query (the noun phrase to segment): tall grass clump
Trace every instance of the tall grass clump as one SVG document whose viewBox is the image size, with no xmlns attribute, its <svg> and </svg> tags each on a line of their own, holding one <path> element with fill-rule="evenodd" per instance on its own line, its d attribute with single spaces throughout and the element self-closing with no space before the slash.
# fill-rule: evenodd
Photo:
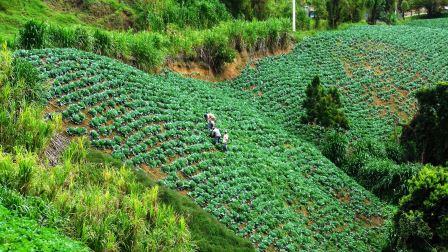
<svg viewBox="0 0 448 252">
<path fill-rule="evenodd" d="M 184 29 L 173 24 L 165 26 L 163 34 L 155 31 L 134 33 L 128 32 L 110 32 L 98 29 L 94 30 L 82 27 L 71 28 L 28 21 L 21 31 L 18 39 L 20 48 L 25 49 L 48 47 L 69 47 L 115 58 L 146 71 L 154 71 L 164 64 L 166 59 L 178 58 L 201 61 L 207 65 L 215 72 L 220 72 L 226 63 L 232 62 L 236 56 L 236 51 L 252 53 L 261 52 L 265 53 L 289 47 L 294 39 L 290 33 L 288 20 L 282 19 L 271 19 L 264 21 L 245 21 L 241 20 L 229 22 L 223 22 L 207 30 L 193 30 L 188 27 Z M 200 8 L 208 8 L 206 3 Z M 210 16 L 207 20 L 214 20 Z"/>
<path fill-rule="evenodd" d="M 39 163 L 37 155 L 33 153 L 18 151 L 14 154 L 0 153 L 0 185 L 6 188 L 17 191 L 26 196 L 38 197 L 54 205 L 65 221 L 58 224 L 67 235 L 83 242 L 96 251 L 192 251 L 194 246 L 184 218 L 177 215 L 171 207 L 158 202 L 158 186 L 148 187 L 137 181 L 136 176 L 132 170 L 124 166 L 119 168 L 95 164 L 86 161 L 87 149 L 87 142 L 82 139 L 75 139 L 69 146 L 63 155 L 62 164 L 55 167 L 49 168 Z"/>
<path fill-rule="evenodd" d="M 44 47 L 45 39 L 45 32 L 46 26 L 43 22 L 39 22 L 32 20 L 31 20 L 26 23 L 25 24 L 23 28 L 20 32 L 19 39 L 19 46 L 24 49 L 37 49 L 42 48 Z"/>
<path fill-rule="evenodd" d="M 15 146 L 20 146 L 29 151 L 36 151 L 42 148 L 46 144 L 53 133 L 58 130 L 61 124 L 61 120 L 60 116 L 55 116 L 52 120 L 48 120 L 43 119 L 43 113 L 42 100 L 45 95 L 45 90 L 36 70 L 30 63 L 19 59 L 13 59 L 10 52 L 6 47 L 4 43 L 0 55 L 0 138 L 0 144 L 5 151 L 13 151 Z"/>
</svg>

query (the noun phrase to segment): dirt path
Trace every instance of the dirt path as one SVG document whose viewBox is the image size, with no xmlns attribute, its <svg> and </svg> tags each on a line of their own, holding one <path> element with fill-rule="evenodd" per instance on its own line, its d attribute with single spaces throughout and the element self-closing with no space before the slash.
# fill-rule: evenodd
<svg viewBox="0 0 448 252">
<path fill-rule="evenodd" d="M 49 161 L 49 165 L 51 166 L 55 166 L 59 163 L 60 159 L 60 157 L 70 142 L 70 138 L 69 138 L 62 133 L 57 133 L 51 139 L 49 144 L 44 151 L 44 157 Z"/>
</svg>

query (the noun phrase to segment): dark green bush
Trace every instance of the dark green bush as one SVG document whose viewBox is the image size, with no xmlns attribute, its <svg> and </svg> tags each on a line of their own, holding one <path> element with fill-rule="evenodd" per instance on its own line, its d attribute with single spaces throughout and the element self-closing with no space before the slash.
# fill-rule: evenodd
<svg viewBox="0 0 448 252">
<path fill-rule="evenodd" d="M 410 161 L 419 161 L 423 163 L 430 163 L 436 165 L 444 165 L 448 160 L 448 83 L 442 83 L 435 86 L 421 89 L 416 96 L 418 103 L 418 110 L 417 114 L 410 123 L 403 130 L 401 141 L 404 147 L 408 153 L 407 157 L 414 158 Z"/>
<path fill-rule="evenodd" d="M 322 152 L 324 155 L 326 157 L 336 165 L 339 167 L 345 162 L 347 149 L 348 141 L 347 137 L 342 133 L 335 131 L 331 131 L 327 133 L 326 132 L 322 145 Z"/>
<path fill-rule="evenodd" d="M 417 175 L 408 182 L 409 192 L 400 201 L 399 209 L 394 219 L 394 232 L 392 248 L 396 250 L 404 249 L 414 251 L 445 251 L 448 246 L 448 168 L 425 166 Z"/>
<path fill-rule="evenodd" d="M 164 50 L 164 44 L 162 36 L 155 34 L 146 34 L 134 38 L 131 42 L 130 46 L 130 50 L 133 58 L 133 64 L 139 68 L 148 71 L 156 68 L 161 65 L 165 57 Z"/>
<path fill-rule="evenodd" d="M 233 61 L 236 55 L 236 51 L 228 46 L 228 41 L 226 37 L 215 33 L 209 33 L 205 36 L 203 46 L 199 50 L 198 54 L 200 55 L 200 59 L 207 63 L 215 73 L 220 73 L 223 69 L 225 63 L 229 63 Z"/>
<path fill-rule="evenodd" d="M 112 46 L 112 41 L 111 37 L 108 33 L 98 30 L 96 30 L 93 35 L 94 40 L 93 45 L 93 49 L 95 53 L 103 55 L 107 55 L 106 56 L 111 54 Z"/>
<path fill-rule="evenodd" d="M 86 29 L 82 28 L 83 27 L 79 27 L 74 31 L 75 43 L 75 48 L 85 51 L 92 51 L 93 49 L 93 38 Z"/>
<path fill-rule="evenodd" d="M 340 128 L 345 129 L 349 129 L 348 121 L 345 115 L 342 111 L 342 104 L 340 98 L 339 92 L 335 88 L 331 88 L 327 90 L 321 85 L 320 80 L 317 75 L 313 80 L 308 86 L 306 90 L 306 97 L 302 104 L 303 107 L 306 111 L 306 113 L 302 120 L 305 123 L 313 123 L 318 124 L 324 127 Z"/>
<path fill-rule="evenodd" d="M 373 158 L 366 162 L 366 164 L 358 171 L 357 181 L 365 187 L 381 198 L 394 203 L 398 202 L 398 199 L 406 193 L 406 181 L 412 178 L 418 172 L 421 167 L 420 165 L 412 164 L 403 164 L 399 165 L 388 159 L 383 159 Z"/>
<path fill-rule="evenodd" d="M 46 32 L 47 32 L 48 43 L 50 44 L 50 47 L 65 48 L 74 48 L 76 44 L 76 39 L 75 34 L 73 29 L 61 27 L 59 26 L 49 26 Z"/>
<path fill-rule="evenodd" d="M 44 47 L 45 41 L 45 34 L 46 26 L 44 23 L 35 21 L 34 20 L 30 20 L 24 25 L 23 29 L 20 30 L 19 39 L 19 44 L 21 48 L 26 49 L 39 49 Z"/>
</svg>

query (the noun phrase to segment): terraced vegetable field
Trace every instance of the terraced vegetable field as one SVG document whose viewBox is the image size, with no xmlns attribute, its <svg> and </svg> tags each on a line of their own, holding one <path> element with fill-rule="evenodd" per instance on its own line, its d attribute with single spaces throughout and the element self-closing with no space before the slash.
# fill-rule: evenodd
<svg viewBox="0 0 448 252">
<path fill-rule="evenodd" d="M 279 122 L 296 132 L 302 132 L 302 136 L 310 132 L 299 122 L 303 112 L 300 104 L 304 98 L 306 86 L 315 75 L 319 75 L 323 84 L 337 87 L 341 92 L 345 110 L 351 125 L 349 133 L 353 138 L 370 137 L 377 139 L 383 139 L 389 137 L 395 124 L 399 122 L 407 122 L 416 110 L 414 91 L 425 84 L 448 80 L 448 30 L 401 25 L 399 26 L 357 26 L 344 31 L 328 32 L 306 39 L 298 45 L 291 54 L 264 59 L 257 64 L 255 68 L 247 68 L 239 78 L 228 83 L 239 92 L 238 97 L 252 100 L 259 110 L 263 111 L 272 119 Z M 447 23 L 445 19 L 433 21 L 437 23 Z"/>
<path fill-rule="evenodd" d="M 15 55 L 31 61 L 52 84 L 49 94 L 50 110 L 61 112 L 70 127 L 66 130 L 71 134 L 88 134 L 95 146 L 142 167 L 163 183 L 190 195 L 196 202 L 241 236 L 247 237 L 261 250 L 272 248 L 289 251 L 306 250 L 379 250 L 388 237 L 388 222 L 392 210 L 355 182 L 329 161 L 313 146 L 302 141 L 286 130 L 278 123 L 256 109 L 252 101 L 233 97 L 228 88 L 191 79 L 186 79 L 171 73 L 155 76 L 151 76 L 114 60 L 70 49 L 19 51 Z M 207 110 L 217 115 L 219 128 L 229 130 L 231 143 L 227 154 L 216 149 L 209 137 L 202 116 Z"/>
<path fill-rule="evenodd" d="M 436 19 L 421 19 L 413 20 L 407 23 L 406 24 L 406 25 L 411 26 L 425 27 L 434 29 L 435 28 L 448 29 L 448 18 L 440 18 Z"/>
</svg>

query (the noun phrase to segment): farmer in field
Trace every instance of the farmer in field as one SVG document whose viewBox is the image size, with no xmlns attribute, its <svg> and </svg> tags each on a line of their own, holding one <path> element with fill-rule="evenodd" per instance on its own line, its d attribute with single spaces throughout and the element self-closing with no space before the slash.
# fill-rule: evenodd
<svg viewBox="0 0 448 252">
<path fill-rule="evenodd" d="M 227 146 L 229 138 L 228 131 L 226 130 L 224 135 L 223 138 L 222 142 L 223 144 L 223 151 L 225 151 L 226 153 L 227 149 Z"/>
<path fill-rule="evenodd" d="M 204 116 L 207 122 L 207 126 L 209 130 L 213 130 L 213 129 L 216 124 L 215 125 L 216 121 L 216 117 L 212 114 L 210 113 L 206 113 Z"/>
<path fill-rule="evenodd" d="M 221 138 L 221 134 L 219 129 L 216 127 L 214 127 L 212 131 L 212 137 L 214 137 L 215 141 L 215 143 L 216 145 L 220 143 Z"/>
</svg>

